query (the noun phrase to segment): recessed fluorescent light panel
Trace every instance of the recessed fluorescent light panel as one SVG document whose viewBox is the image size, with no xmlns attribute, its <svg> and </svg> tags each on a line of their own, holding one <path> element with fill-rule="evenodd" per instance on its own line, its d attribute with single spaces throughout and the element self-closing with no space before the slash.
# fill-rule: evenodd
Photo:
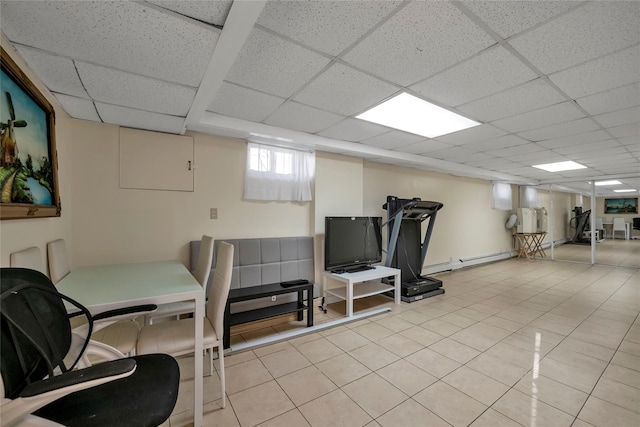
<svg viewBox="0 0 640 427">
<path fill-rule="evenodd" d="M 613 190 L 614 192 L 619 193 L 635 192 L 638 190 L 634 189 L 620 189 L 618 190 Z"/>
<path fill-rule="evenodd" d="M 466 118 L 450 111 L 427 102 L 404 92 L 357 116 L 357 118 L 426 137 L 433 138 L 480 125 L 480 123 Z"/>
<path fill-rule="evenodd" d="M 597 186 L 603 186 L 616 185 L 620 185 L 621 183 L 620 181 L 616 180 L 609 180 L 605 181 L 596 181 L 595 184 Z"/>
<path fill-rule="evenodd" d="M 559 172 L 563 171 L 581 169 L 586 168 L 586 166 L 577 163 L 572 161 L 563 161 L 565 162 L 560 162 L 545 164 L 536 165 L 532 165 L 533 167 L 545 170 L 551 172 Z"/>
</svg>

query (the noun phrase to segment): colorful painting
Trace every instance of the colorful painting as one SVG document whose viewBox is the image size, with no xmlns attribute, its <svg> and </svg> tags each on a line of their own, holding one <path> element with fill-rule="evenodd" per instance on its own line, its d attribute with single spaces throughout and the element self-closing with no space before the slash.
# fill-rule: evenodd
<svg viewBox="0 0 640 427">
<path fill-rule="evenodd" d="M 54 116 L 53 108 L 5 52 L 2 49 L 2 66 L 0 74 L 0 218 L 7 219 L 60 216 L 60 204 L 57 185 L 57 163 L 55 147 Z"/>
<path fill-rule="evenodd" d="M 616 198 L 614 199 L 605 199 L 605 204 L 604 213 L 625 213 L 638 214 L 638 198 Z"/>
</svg>

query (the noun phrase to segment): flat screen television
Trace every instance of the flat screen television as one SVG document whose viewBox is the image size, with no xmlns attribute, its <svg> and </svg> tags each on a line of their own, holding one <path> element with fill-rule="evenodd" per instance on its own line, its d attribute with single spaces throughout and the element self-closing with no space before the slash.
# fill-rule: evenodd
<svg viewBox="0 0 640 427">
<path fill-rule="evenodd" d="M 381 217 L 348 217 L 325 217 L 325 269 L 338 272 L 356 271 L 382 261 Z"/>
</svg>

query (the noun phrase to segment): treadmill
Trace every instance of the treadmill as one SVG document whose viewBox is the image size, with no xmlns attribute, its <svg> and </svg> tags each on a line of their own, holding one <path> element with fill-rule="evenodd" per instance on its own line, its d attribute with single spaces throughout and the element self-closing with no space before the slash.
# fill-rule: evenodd
<svg viewBox="0 0 640 427">
<path fill-rule="evenodd" d="M 387 200 L 383 207 L 387 212 L 388 218 L 383 226 L 388 225 L 388 237 L 387 254 L 385 266 L 401 269 L 401 299 L 405 302 L 411 302 L 444 293 L 442 281 L 434 278 L 422 276 L 421 273 L 435 221 L 437 213 L 443 206 L 441 202 L 423 201 L 419 198 L 403 199 L 393 196 L 387 196 Z M 429 221 L 425 235 L 421 242 L 421 223 L 427 220 Z M 388 295 L 393 296 L 392 290 Z"/>
</svg>

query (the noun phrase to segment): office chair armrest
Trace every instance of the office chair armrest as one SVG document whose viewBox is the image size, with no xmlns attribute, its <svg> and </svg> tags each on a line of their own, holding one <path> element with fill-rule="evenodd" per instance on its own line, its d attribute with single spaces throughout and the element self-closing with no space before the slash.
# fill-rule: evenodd
<svg viewBox="0 0 640 427">
<path fill-rule="evenodd" d="M 120 375 L 133 373 L 136 367 L 136 362 L 132 359 L 121 359 L 110 362 L 96 365 L 83 369 L 71 371 L 27 385 L 21 393 L 19 397 L 32 397 L 40 394 L 47 393 L 62 388 L 68 387 L 87 382 L 104 379 L 112 380 L 111 377 Z"/>
<path fill-rule="evenodd" d="M 50 403 L 71 393 L 93 387 L 131 375 L 136 370 L 136 362 L 131 359 L 124 359 L 102 364 L 76 371 L 72 371 L 28 385 L 17 399 L 3 401 L 1 406 L 2 412 L 2 426 L 10 426 L 23 419 L 35 411 Z"/>
<path fill-rule="evenodd" d="M 113 320 L 121 320 L 130 318 L 138 316 L 136 315 L 151 313 L 157 310 L 157 305 L 151 304 L 145 305 L 140 305 L 111 310 L 107 311 L 97 314 L 93 317 L 94 322 L 106 319 Z"/>
</svg>

